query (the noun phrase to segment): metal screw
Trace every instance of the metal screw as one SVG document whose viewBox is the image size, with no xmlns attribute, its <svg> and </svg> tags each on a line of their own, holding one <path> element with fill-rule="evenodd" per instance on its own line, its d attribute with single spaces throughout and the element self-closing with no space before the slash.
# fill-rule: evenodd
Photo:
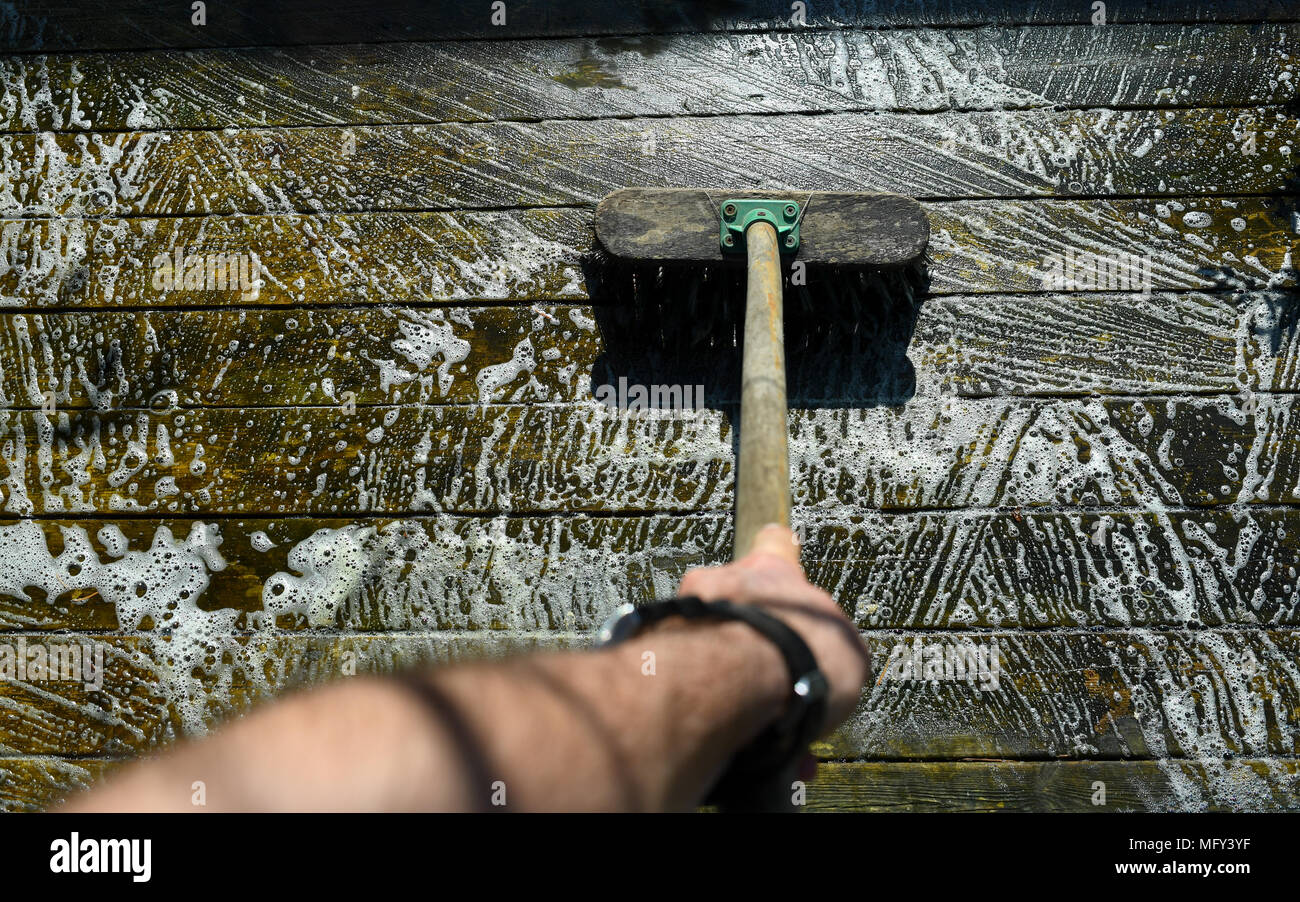
<svg viewBox="0 0 1300 902">
<path fill-rule="evenodd" d="M 786 218 L 791 219 L 795 218 L 798 212 L 797 207 L 793 204 L 789 204 L 785 206 L 784 211 Z"/>
<path fill-rule="evenodd" d="M 732 235 L 728 233 L 724 235 L 722 240 L 724 245 L 731 246 L 735 243 Z"/>
<path fill-rule="evenodd" d="M 729 203 L 724 206 L 723 211 L 725 217 L 729 219 L 734 217 L 737 211 L 736 207 L 733 203 Z"/>
<path fill-rule="evenodd" d="M 796 240 L 794 234 L 788 234 L 786 237 L 785 243 L 787 247 L 794 247 L 796 244 Z"/>
</svg>

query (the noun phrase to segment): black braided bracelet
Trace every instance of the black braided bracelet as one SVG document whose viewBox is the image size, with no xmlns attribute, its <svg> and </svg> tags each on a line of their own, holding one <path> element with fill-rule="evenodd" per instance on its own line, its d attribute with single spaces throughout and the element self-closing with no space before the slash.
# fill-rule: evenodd
<svg viewBox="0 0 1300 902">
<path fill-rule="evenodd" d="M 801 637 L 785 623 L 752 605 L 738 605 L 726 600 L 707 602 L 692 596 L 658 601 L 641 607 L 623 604 L 602 627 L 597 636 L 597 646 L 611 645 L 631 637 L 644 628 L 674 616 L 700 620 L 744 622 L 776 645 L 786 664 L 792 684 L 791 702 L 780 718 L 768 727 L 751 743 L 736 754 L 706 798 L 706 803 L 735 808 L 748 807 L 764 785 L 788 773 L 790 766 L 820 732 L 825 720 L 829 687 L 811 651 Z"/>
</svg>

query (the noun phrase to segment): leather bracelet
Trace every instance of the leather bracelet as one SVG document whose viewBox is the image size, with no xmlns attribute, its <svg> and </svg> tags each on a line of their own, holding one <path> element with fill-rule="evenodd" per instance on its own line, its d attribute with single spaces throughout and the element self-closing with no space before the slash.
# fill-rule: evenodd
<svg viewBox="0 0 1300 902">
<path fill-rule="evenodd" d="M 762 785 L 787 773 L 789 767 L 821 730 L 825 720 L 829 687 L 811 651 L 801 637 L 784 622 L 751 605 L 738 605 L 724 600 L 709 602 L 691 596 L 658 601 L 641 607 L 625 604 L 615 611 L 598 632 L 596 646 L 606 646 L 626 640 L 646 627 L 677 615 L 689 620 L 738 621 L 746 623 L 777 646 L 786 664 L 792 684 L 791 699 L 786 711 L 751 743 L 737 753 L 705 799 L 707 803 L 730 807 L 744 807 L 744 800 L 754 797 Z"/>
</svg>

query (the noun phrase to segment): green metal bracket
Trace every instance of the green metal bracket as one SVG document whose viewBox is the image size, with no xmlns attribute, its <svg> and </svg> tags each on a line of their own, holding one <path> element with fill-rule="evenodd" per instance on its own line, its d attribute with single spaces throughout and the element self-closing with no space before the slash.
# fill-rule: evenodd
<svg viewBox="0 0 1300 902">
<path fill-rule="evenodd" d="M 720 243 L 723 254 L 746 254 L 745 235 L 747 228 L 756 222 L 770 222 L 777 230 L 779 250 L 784 254 L 794 253 L 799 248 L 800 205 L 792 201 L 745 199 L 727 199 L 721 206 Z"/>
</svg>

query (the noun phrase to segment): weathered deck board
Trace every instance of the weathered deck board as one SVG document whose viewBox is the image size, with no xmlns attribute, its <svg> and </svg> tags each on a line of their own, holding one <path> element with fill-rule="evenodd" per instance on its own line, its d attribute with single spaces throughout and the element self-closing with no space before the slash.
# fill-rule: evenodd
<svg viewBox="0 0 1300 902">
<path fill-rule="evenodd" d="M 202 310 L 117 313 L 20 315 L 0 314 L 0 357 L 10 362 L 0 374 L 0 397 L 15 407 L 39 407 L 49 391 L 63 408 L 104 407 L 319 405 L 394 403 L 479 403 L 494 370 L 509 366 L 521 341 L 529 342 L 528 361 L 518 370 L 524 381 L 489 393 L 522 401 L 568 401 L 592 398 L 589 375 L 593 363 L 604 353 L 590 306 L 536 306 L 528 307 L 416 308 L 393 307 L 236 310 Z"/>
<path fill-rule="evenodd" d="M 97 643 L 103 648 L 104 678 L 100 690 L 76 682 L 3 681 L 0 685 L 0 756 L 46 754 L 119 756 L 137 754 L 182 735 L 199 735 L 213 724 L 279 692 L 299 686 L 369 672 L 386 672 L 423 662 L 440 663 L 541 648 L 560 648 L 575 641 L 561 637 L 495 633 L 400 636 L 382 638 L 335 636 L 305 637 L 197 635 L 192 631 L 228 625 L 220 611 L 208 616 L 195 609 L 185 611 L 174 636 L 157 633 L 122 636 L 62 634 L 49 645 Z"/>
<path fill-rule="evenodd" d="M 925 204 L 931 222 L 932 292 L 1041 291 L 1055 259 L 1063 265 L 1068 254 L 1077 262 L 1074 287 L 1087 291 L 1098 264 L 1078 262 L 1091 254 L 1113 261 L 1139 257 L 1154 289 L 1181 288 L 1295 286 L 1293 255 L 1297 243 L 1292 222 L 1296 203 L 1290 198 L 1217 198 L 1009 202 L 981 201 Z M 1130 281 L 1129 290 L 1141 288 Z"/>
<path fill-rule="evenodd" d="M 870 28 L 944 25 L 1092 23 L 1093 8 L 1068 0 L 924 0 L 828 0 L 806 5 L 803 24 L 793 19 L 791 5 L 783 0 L 743 0 L 739 2 L 695 4 L 646 0 L 613 4 L 603 0 L 512 0 L 504 23 L 493 23 L 491 5 L 429 4 L 415 0 L 316 3 L 311 0 L 292 0 L 269 6 L 257 0 L 232 0 L 213 12 L 204 26 L 193 26 L 188 5 L 162 15 L 153 0 L 121 0 L 108 9 L 60 0 L 31 0 L 8 8 L 0 25 L 0 48 L 19 51 L 94 50 L 321 44 L 362 41 L 423 40 L 451 37 L 494 38 L 606 34 L 675 34 L 685 32 L 856 26 Z M 1293 0 L 1225 0 L 1211 4 L 1185 0 L 1143 0 L 1112 10 L 1107 22 L 1219 22 L 1294 21 L 1300 14 Z"/>
<path fill-rule="evenodd" d="M 327 305 L 331 304 L 580 301 L 589 299 L 587 272 L 593 237 L 590 209 L 539 209 L 491 212 L 182 217 L 115 220 L 0 220 L 0 306 L 65 308 L 233 305 Z M 1073 255 L 1077 288 L 1098 268 L 1086 255 L 1140 263 L 1127 281 L 1116 279 L 1110 290 L 1168 289 L 1294 287 L 1292 198 L 1179 198 L 1162 200 L 1058 200 L 929 202 L 923 205 L 931 224 L 929 294 L 1035 292 L 1071 285 L 1051 281 L 1054 263 Z M 169 287 L 165 275 L 203 266 L 204 277 Z M 225 256 L 242 255 L 239 286 L 233 288 Z M 222 255 L 227 288 L 218 287 L 216 255 Z M 618 303 L 618 298 L 596 296 L 596 303 Z M 242 272 L 257 275 L 245 286 Z M 815 290 L 817 273 L 808 273 Z"/>
<path fill-rule="evenodd" d="M 1154 293 L 1150 295 L 1084 294 L 958 296 L 930 299 L 922 305 L 906 355 L 915 365 L 918 394 L 1042 394 L 1092 392 L 1101 394 L 1176 391 L 1288 390 L 1295 388 L 1293 331 L 1284 321 L 1296 298 L 1291 293 L 1273 291 L 1227 295 Z"/>
<path fill-rule="evenodd" d="M 12 515 L 125 512 L 323 515 L 447 510 L 460 513 L 597 511 L 618 512 L 721 510 L 731 508 L 732 435 L 728 415 L 718 410 L 621 412 L 595 402 L 578 406 L 284 408 L 214 408 L 174 411 L 0 411 L 3 510 Z M 1248 394 L 1213 397 L 1034 399 L 915 399 L 904 405 L 791 412 L 791 468 L 795 503 L 858 511 L 911 508 L 1291 504 L 1300 498 L 1300 464 L 1295 395 Z"/>
<path fill-rule="evenodd" d="M 136 587 L 170 598 L 183 590 L 200 597 L 203 608 L 228 610 L 233 629 L 249 629 L 271 614 L 282 629 L 402 630 L 593 630 L 620 604 L 670 596 L 687 568 L 726 562 L 732 538 L 729 513 L 591 518 L 587 516 L 225 519 L 214 521 L 138 518 L 19 521 L 0 524 L 0 545 L 7 561 L 0 584 L 0 630 L 114 630 L 132 625 Z M 1059 512 L 839 513 L 827 515 L 796 507 L 808 577 L 831 592 L 862 628 L 982 628 L 1299 625 L 1300 512 L 1290 509 Z M 178 588 L 159 575 L 167 553 L 186 561 L 186 581 Z M 276 600 L 291 589 L 292 611 Z"/>
<path fill-rule="evenodd" d="M 1117 632 L 935 634 L 867 633 L 877 679 L 848 723 L 814 747 L 821 756 L 839 758 L 1059 757 L 1124 758 L 1296 756 L 1300 749 L 1300 673 L 1296 661 L 1300 638 L 1294 630 L 1163 632 L 1134 630 Z M 120 755 L 142 751 L 179 734 L 200 732 L 216 721 L 288 687 L 428 661 L 446 661 L 511 650 L 563 647 L 587 640 L 571 634 L 487 634 L 304 636 L 264 633 L 241 638 L 203 636 L 197 610 L 189 610 L 187 628 L 173 635 L 95 636 L 105 649 L 104 683 L 98 690 L 73 683 L 18 681 L 0 684 L 0 755 Z M 988 649 L 1000 662 L 991 679 L 935 681 L 886 678 L 886 663 L 894 646 L 917 643 Z M 81 637 L 63 635 L 59 643 L 83 641 Z"/>
<path fill-rule="evenodd" d="M 805 537 L 804 561 L 810 579 L 828 589 L 863 627 L 982 627 L 1159 626 L 1295 623 L 1300 616 L 1294 580 L 1299 572 L 1291 509 L 1182 510 L 1154 512 L 975 512 L 818 515 L 815 511 L 795 509 Z"/>
<path fill-rule="evenodd" d="M 0 11 L 0 45 L 74 49 L 259 44 L 247 50 L 12 57 L 0 63 L 0 127 L 29 133 L 0 136 L 0 216 L 0 237 L 0 305 L 56 311 L 0 314 L 0 507 L 57 519 L 0 520 L 0 642 L 68 639 L 63 630 L 89 630 L 113 649 L 105 690 L 0 683 L 0 808 L 36 808 L 125 756 L 206 725 L 295 684 L 410 663 L 577 643 L 619 602 L 666 595 L 685 567 L 727 559 L 732 455 L 729 378 L 621 347 L 607 326 L 618 298 L 589 295 L 590 204 L 621 184 L 883 189 L 922 195 L 934 229 L 929 300 L 874 351 L 802 361 L 816 377 L 792 417 L 797 503 L 810 577 L 832 590 L 867 634 L 880 668 L 899 641 L 999 643 L 1000 685 L 878 680 L 853 720 L 818 749 L 837 759 L 809 789 L 814 809 L 1295 809 L 1300 796 L 1299 459 L 1295 455 L 1295 71 L 1300 3 L 1128 3 L 1094 28 L 1088 3 L 814 2 L 804 31 L 783 2 L 681 5 L 510 2 L 508 25 L 491 27 L 484 7 L 383 4 L 278 19 L 261 6 L 210 6 L 210 27 L 142 12 L 136 0 L 71 21 L 59 0 Z M 587 375 L 705 384 L 712 411 L 687 419 L 618 418 L 592 405 Z M 258 254 L 256 288 L 155 287 L 156 255 Z M 1043 276 L 1066 251 L 1150 259 L 1149 280 L 1061 294 Z M 311 41 L 464 37 L 491 40 L 292 49 Z M 1279 25 L 1128 25 L 1265 18 Z M 1108 807 L 1092 807 L 1095 780 L 1113 782 Z"/>
<path fill-rule="evenodd" d="M 0 137 L 0 216 L 108 216 L 161 214 L 366 211 L 593 203 L 616 187 L 754 187 L 811 191 L 871 188 L 932 199 L 1039 196 L 1281 192 L 1293 186 L 1290 155 L 1298 122 L 1276 107 L 1227 109 L 951 112 L 934 114 L 846 114 L 583 120 L 507 123 L 250 129 L 222 131 L 9 134 Z"/>
<path fill-rule="evenodd" d="M 0 525 L 0 544 L 20 567 L 6 567 L 0 590 L 0 629 L 117 629 L 125 626 L 118 607 L 131 604 L 130 590 L 142 582 L 151 592 L 171 597 L 179 591 L 161 583 L 149 567 L 170 554 L 184 559 L 191 582 L 184 586 L 207 607 L 231 610 L 232 628 L 246 629 L 261 622 L 263 609 L 274 611 L 285 586 L 305 604 L 276 618 L 282 628 L 365 630 L 591 630 L 625 600 L 647 601 L 670 594 L 687 566 L 720 561 L 730 522 L 717 514 L 680 517 L 407 518 L 402 520 L 282 518 L 198 523 L 193 520 L 18 521 Z M 293 573 L 304 566 L 317 570 L 325 581 L 305 584 Z"/>
<path fill-rule="evenodd" d="M 602 385 L 634 384 L 702 385 L 705 406 L 716 407 L 738 400 L 738 355 L 634 343 L 591 306 L 534 306 L 215 309 L 31 314 L 0 313 L 0 399 L 13 408 L 40 408 L 52 397 L 60 409 L 302 405 L 469 404 L 512 398 L 519 402 L 591 401 Z M 794 407 L 820 403 L 897 402 L 913 393 L 923 397 L 956 396 L 1288 391 L 1300 389 L 1293 321 L 1298 298 L 1291 292 L 1263 291 L 1231 294 L 1173 293 L 956 296 L 931 298 L 912 311 L 866 309 L 856 324 L 861 333 L 790 351 L 789 389 Z M 526 356 L 516 378 L 484 394 L 493 371 Z"/>
<path fill-rule="evenodd" d="M 965 640 L 938 637 L 940 651 L 952 644 L 996 646 L 1002 669 L 996 681 L 891 680 L 885 665 L 895 647 L 936 646 L 934 635 L 868 633 L 875 683 L 864 695 L 857 714 L 818 747 L 820 755 L 843 758 L 872 757 L 1224 757 L 1244 755 L 1295 755 L 1300 749 L 1300 679 L 1298 635 L 1294 631 L 1158 632 L 1138 630 L 1118 633 L 982 633 Z"/>
<path fill-rule="evenodd" d="M 807 811 L 934 812 L 994 812 L 1011 811 L 1111 813 L 1137 811 L 1292 811 L 1300 808 L 1297 761 L 1277 758 L 1198 762 L 1192 760 L 1019 762 L 1015 761 L 857 762 L 823 762 L 807 789 Z M 119 765 L 117 760 L 98 758 L 69 759 L 30 757 L 0 759 L 0 811 L 38 811 L 55 803 Z M 1098 783 L 1105 784 L 1105 804 L 1093 804 L 1098 795 Z"/>
<path fill-rule="evenodd" d="M 816 31 L 633 38 L 378 44 L 300 48 L 12 57 L 0 62 L 0 80 L 12 99 L 0 112 L 0 127 L 9 130 L 167 129 L 789 112 L 999 109 L 1044 106 L 1175 107 L 1283 104 L 1295 98 L 1295 81 L 1287 70 L 1300 48 L 1300 27 L 1293 25 L 1229 25 L 1185 26 L 1116 24 L 1105 28 L 1084 26 L 943 31 Z"/>
<path fill-rule="evenodd" d="M 118 762 L 111 760 L 90 758 L 70 759 L 56 757 L 30 757 L 26 758 L 0 758 L 0 812 L 31 812 L 40 811 L 62 800 L 76 790 L 84 788 L 109 771 Z"/>
<path fill-rule="evenodd" d="M 1161 761 L 959 762 L 879 762 L 823 763 L 807 789 L 807 811 L 931 812 L 1048 812 L 1291 811 L 1300 810 L 1300 766 L 1292 759 L 1170 760 Z"/>
</svg>

